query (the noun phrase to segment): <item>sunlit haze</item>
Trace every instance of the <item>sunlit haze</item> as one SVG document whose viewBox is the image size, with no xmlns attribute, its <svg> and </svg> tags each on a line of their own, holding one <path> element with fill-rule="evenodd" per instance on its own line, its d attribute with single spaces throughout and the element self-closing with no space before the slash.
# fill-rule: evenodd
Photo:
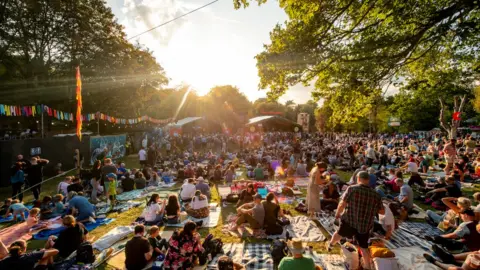
<svg viewBox="0 0 480 270">
<path fill-rule="evenodd" d="M 132 40 L 133 44 L 138 41 L 152 51 L 158 62 L 162 65 L 171 81 L 170 87 L 175 87 L 184 84 L 190 85 L 200 95 L 206 94 L 213 86 L 229 84 L 237 86 L 252 101 L 265 95 L 265 91 L 258 91 L 258 85 L 259 79 L 254 56 L 263 50 L 263 44 L 269 43 L 269 33 L 277 23 L 282 23 L 288 18 L 276 1 L 270 1 L 258 8 L 254 3 L 248 9 L 234 10 L 232 0 L 221 0 L 216 3 Z M 212 1 L 210 0 L 107 0 L 118 20 L 124 26 L 128 37 L 133 36 Z M 280 101 L 293 100 L 298 103 L 306 102 L 310 97 L 310 92 L 305 87 L 293 87 Z"/>
</svg>

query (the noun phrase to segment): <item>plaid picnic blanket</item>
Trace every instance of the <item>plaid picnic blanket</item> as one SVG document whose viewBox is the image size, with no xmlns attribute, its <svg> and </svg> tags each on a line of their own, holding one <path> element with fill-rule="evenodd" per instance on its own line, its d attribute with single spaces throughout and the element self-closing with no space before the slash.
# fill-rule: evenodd
<svg viewBox="0 0 480 270">
<path fill-rule="evenodd" d="M 325 212 L 322 211 L 317 217 L 318 220 L 322 226 L 330 235 L 331 236 L 335 233 L 337 226 L 335 225 L 334 224 L 335 219 L 333 215 L 329 213 Z"/>
<path fill-rule="evenodd" d="M 242 259 L 242 263 L 246 269 L 254 269 L 258 270 L 261 269 L 270 270 L 274 268 L 273 260 L 270 253 L 271 252 L 269 244 L 247 244 L 244 248 Z"/>
<path fill-rule="evenodd" d="M 211 260 L 207 266 L 207 269 L 213 269 L 211 270 L 218 269 L 217 265 L 218 261 L 218 260 L 221 256 L 226 255 L 232 258 L 233 262 L 240 263 L 242 263 L 243 252 L 244 248 L 244 244 L 242 243 L 225 243 L 223 247 L 224 254 L 219 254 Z"/>
<path fill-rule="evenodd" d="M 412 233 L 406 231 L 402 229 L 397 229 L 393 231 L 391 239 L 387 241 L 383 240 L 385 242 L 385 246 L 390 249 L 400 248 L 407 247 L 419 247 L 426 251 L 429 251 L 432 245 L 432 244 L 427 241 L 416 236 Z"/>
<path fill-rule="evenodd" d="M 403 222 L 399 225 L 399 229 L 401 229 L 408 233 L 412 234 L 415 236 L 421 236 L 423 237 L 427 235 L 431 236 L 433 235 L 437 235 L 444 234 L 436 227 L 434 227 L 427 223 L 415 222 L 410 222 L 406 221 L 408 222 Z"/>
</svg>

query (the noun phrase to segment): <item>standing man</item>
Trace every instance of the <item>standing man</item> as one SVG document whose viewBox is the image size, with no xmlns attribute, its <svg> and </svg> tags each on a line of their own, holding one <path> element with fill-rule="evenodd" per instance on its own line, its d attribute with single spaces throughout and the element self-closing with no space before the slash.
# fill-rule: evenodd
<svg viewBox="0 0 480 270">
<path fill-rule="evenodd" d="M 35 200 L 38 200 L 41 190 L 41 183 L 43 180 L 43 167 L 49 163 L 49 160 L 43 159 L 39 157 L 32 157 L 31 160 L 31 165 L 27 168 L 27 172 L 28 176 L 27 175 L 28 182 L 32 190 Z"/>
<path fill-rule="evenodd" d="M 344 194 L 340 203 L 337 209 L 335 218 L 340 220 L 340 228 L 333 234 L 332 238 L 327 247 L 329 250 L 340 241 L 342 237 L 350 238 L 354 237 L 359 247 L 361 248 L 366 269 L 372 269 L 370 262 L 370 256 L 368 248 L 369 233 L 373 226 L 376 214 L 384 215 L 385 211 L 379 194 L 373 189 L 369 187 L 369 175 L 365 170 L 358 173 L 357 184 L 349 187 Z"/>
<path fill-rule="evenodd" d="M 450 175 L 450 171 L 453 167 L 454 161 L 455 163 L 456 153 L 456 141 L 455 139 L 451 139 L 444 147 L 443 150 L 445 158 L 445 160 L 447 164 L 445 168 L 444 169 L 445 173 L 447 176 Z"/>
<path fill-rule="evenodd" d="M 386 141 L 383 141 L 381 145 L 379 146 L 380 162 L 379 167 L 380 169 L 383 166 L 387 167 L 386 166 L 388 162 L 388 148 L 386 144 Z"/>
<path fill-rule="evenodd" d="M 141 148 L 138 154 L 139 158 L 139 162 L 142 167 L 146 165 L 147 163 L 147 152 L 146 152 L 144 147 L 141 147 Z"/>
</svg>

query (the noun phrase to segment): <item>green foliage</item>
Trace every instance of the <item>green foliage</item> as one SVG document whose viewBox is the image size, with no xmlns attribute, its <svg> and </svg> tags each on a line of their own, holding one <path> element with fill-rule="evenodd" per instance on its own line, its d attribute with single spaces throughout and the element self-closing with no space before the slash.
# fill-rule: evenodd
<svg viewBox="0 0 480 270">
<path fill-rule="evenodd" d="M 422 61 L 421 65 L 427 72 L 436 67 L 440 69 L 460 63 L 476 63 L 474 70 L 478 70 L 478 55 L 477 46 L 480 35 L 480 4 L 476 1 L 437 0 L 431 1 L 405 0 L 356 1 L 352 0 L 279 0 L 280 7 L 284 9 L 290 19 L 285 24 L 276 26 L 270 33 L 271 43 L 264 46 L 264 51 L 256 56 L 258 72 L 261 79 L 259 87 L 269 89 L 268 96 L 273 99 L 278 98 L 292 86 L 301 83 L 307 85 L 314 82 L 315 90 L 312 94 L 316 99 L 327 99 L 332 114 L 329 121 L 335 126 L 353 124 L 366 117 L 371 117 L 371 112 L 381 95 L 380 89 L 392 82 L 398 81 L 398 75 L 405 80 L 420 78 L 417 62 Z M 265 0 L 234 0 L 234 8 L 247 7 L 250 2 L 265 3 Z M 414 118 L 413 115 L 404 117 Z"/>
</svg>

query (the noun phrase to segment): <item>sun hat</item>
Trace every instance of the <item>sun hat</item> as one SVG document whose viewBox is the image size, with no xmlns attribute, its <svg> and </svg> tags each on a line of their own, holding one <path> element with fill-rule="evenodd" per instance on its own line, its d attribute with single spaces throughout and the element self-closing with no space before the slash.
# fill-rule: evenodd
<svg viewBox="0 0 480 270">
<path fill-rule="evenodd" d="M 288 245 L 289 249 L 294 255 L 303 254 L 306 245 L 298 238 L 293 238 L 292 240 L 288 241 Z"/>
</svg>

